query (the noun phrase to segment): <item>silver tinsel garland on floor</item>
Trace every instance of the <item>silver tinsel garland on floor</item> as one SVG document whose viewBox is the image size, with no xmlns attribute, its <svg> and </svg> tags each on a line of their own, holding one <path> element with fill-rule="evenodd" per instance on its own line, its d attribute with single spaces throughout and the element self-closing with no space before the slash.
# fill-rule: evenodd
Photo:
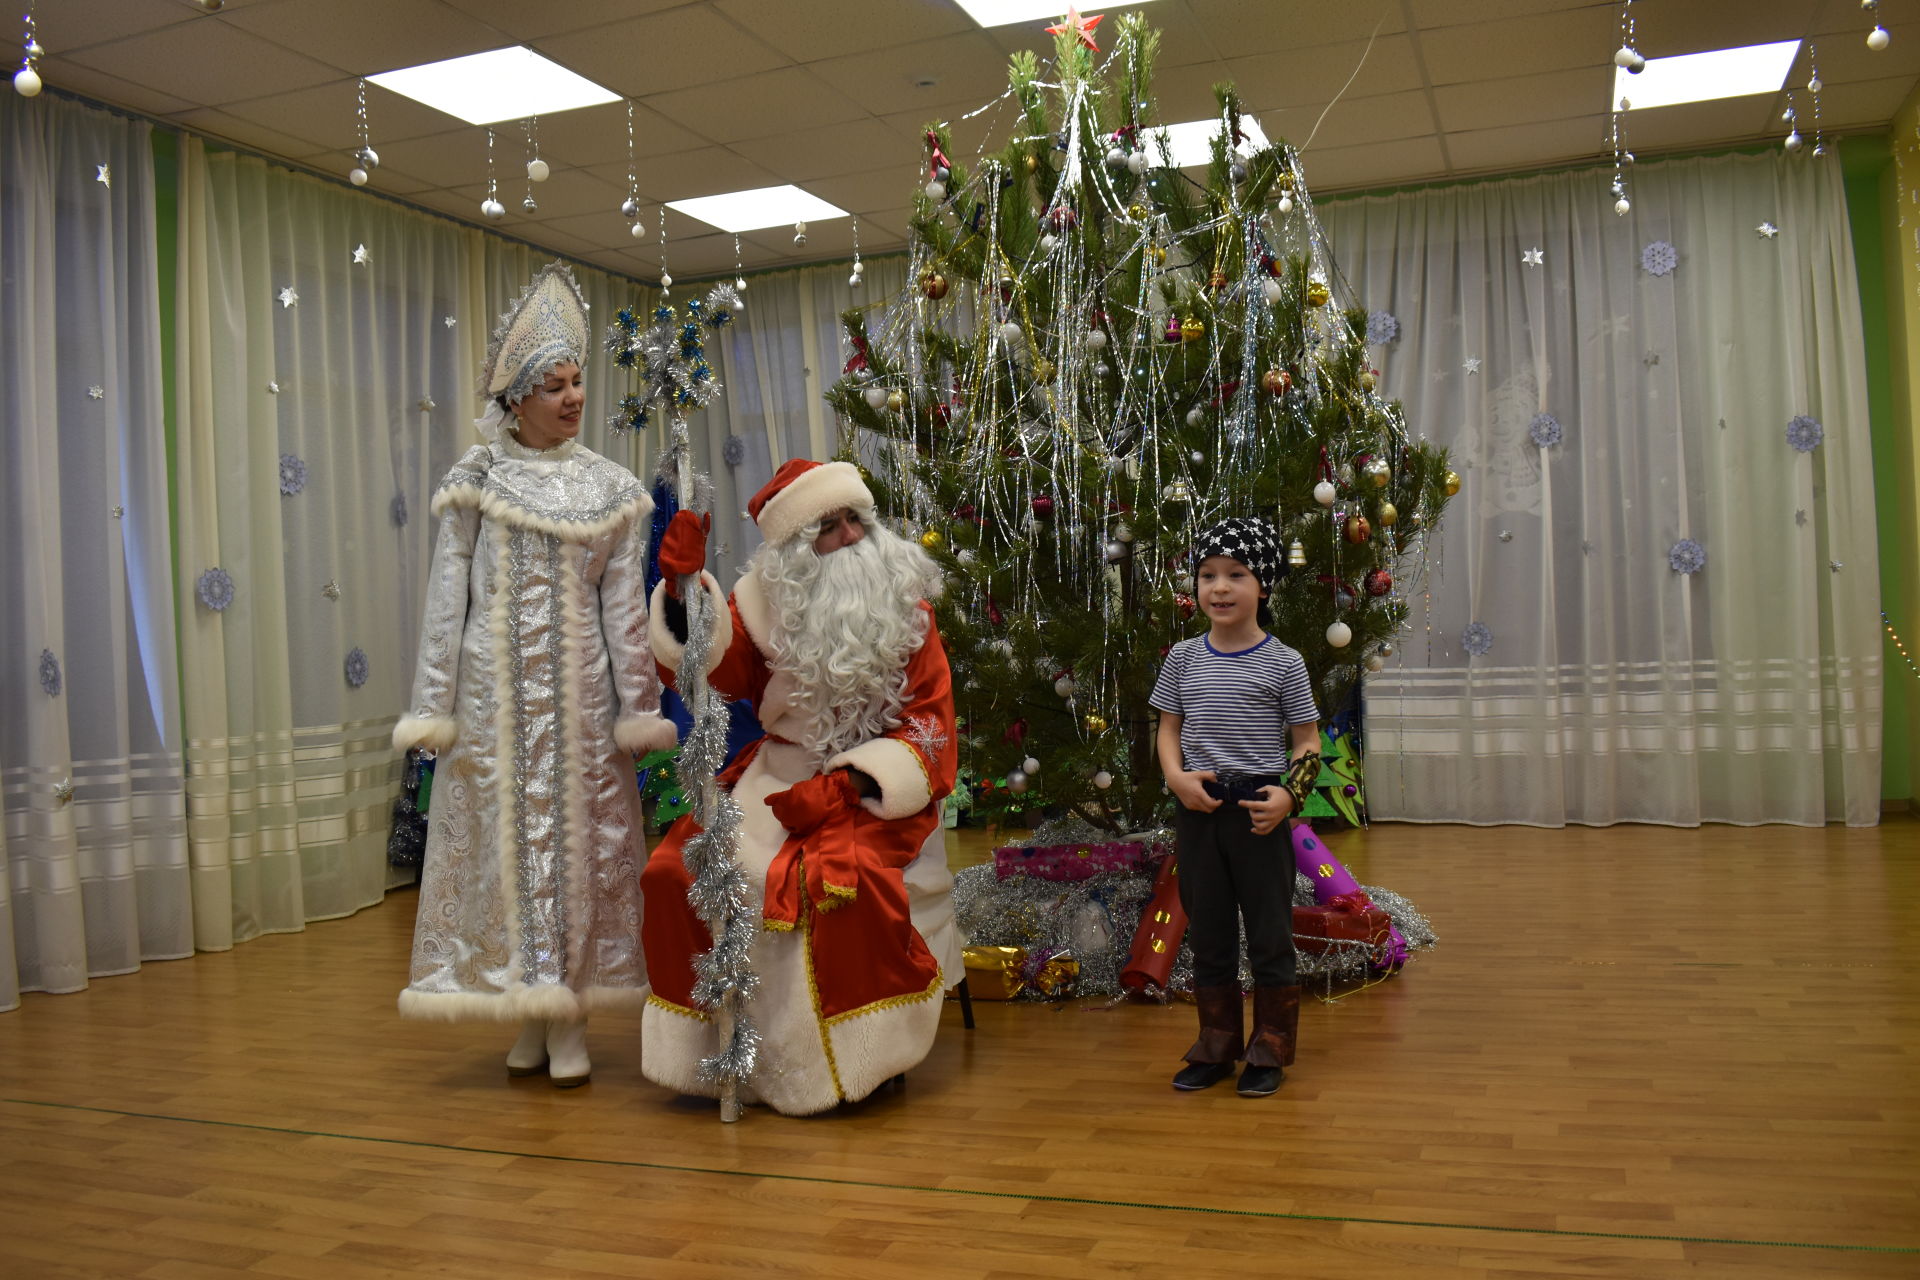
<svg viewBox="0 0 1920 1280">
<path fill-rule="evenodd" d="M 1020 874 L 999 878 L 993 863 L 964 868 L 955 875 L 953 898 L 959 926 L 969 945 L 1017 946 L 1032 953 L 1069 951 L 1080 966 L 1074 997 L 1110 997 L 1122 994 L 1119 978 L 1142 912 L 1151 895 L 1156 864 L 1144 864 L 1137 870 L 1105 872 L 1081 881 L 1061 881 Z M 1329 994 L 1338 986 L 1378 980 L 1376 949 L 1361 943 L 1333 941 L 1323 953 L 1298 952 L 1298 971 L 1301 984 Z M 1437 940 L 1431 922 L 1404 897 L 1389 890 L 1363 884 L 1373 903 L 1386 912 L 1405 939 L 1410 953 L 1433 948 Z M 1112 840 L 1111 834 L 1068 820 L 1043 826 L 1020 845 L 1048 845 Z M 1169 991 L 1184 996 L 1192 991 L 1192 949 L 1183 943 L 1172 973 Z M 1296 873 L 1294 905 L 1315 904 L 1311 882 Z M 1172 831 L 1164 830 L 1141 838 L 1172 845 Z M 1243 934 L 1241 981 L 1251 987 Z M 1030 988 L 1021 998 L 1044 999 Z"/>
</svg>

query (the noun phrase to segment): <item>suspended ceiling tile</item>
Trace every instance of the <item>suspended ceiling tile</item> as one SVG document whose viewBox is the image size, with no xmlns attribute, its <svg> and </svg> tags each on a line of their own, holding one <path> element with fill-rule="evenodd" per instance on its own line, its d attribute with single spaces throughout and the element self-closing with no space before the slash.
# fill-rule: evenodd
<svg viewBox="0 0 1920 1280">
<path fill-rule="evenodd" d="M 1848 37 L 1822 39 L 1818 51 L 1822 79 L 1829 86 L 1849 81 L 1920 75 L 1920 22 L 1886 23 L 1893 41 L 1886 50 L 1875 52 L 1865 45 L 1865 35 L 1871 25 L 1862 21 Z M 1806 55 L 1803 51 L 1791 88 L 1803 84 Z M 1911 7 L 1908 12 L 1920 12 Z"/>
<path fill-rule="evenodd" d="M 328 148 L 350 152 L 358 147 L 357 93 L 355 79 L 341 79 L 325 85 L 228 104 L 226 111 L 266 128 L 311 141 L 315 149 Z M 369 84 L 367 91 L 371 145 L 384 158 L 387 146 L 401 140 L 445 132 L 462 124 L 454 118 Z"/>
<path fill-rule="evenodd" d="M 868 169 L 878 164 L 896 160 L 904 173 L 918 163 L 925 146 L 909 142 L 878 119 L 866 118 L 818 129 L 735 143 L 733 150 L 796 184 Z"/>
<path fill-rule="evenodd" d="M 1641 156 L 1654 151 L 1699 148 L 1760 137 L 1774 127 L 1776 119 L 1771 95 L 1754 95 L 1746 97 L 1687 104 L 1625 113 L 1625 144 Z M 1780 126 L 1777 134 L 1784 136 L 1786 129 Z"/>
<path fill-rule="evenodd" d="M 723 103 L 729 94 L 726 83 L 740 83 L 740 78 L 788 64 L 783 56 L 704 5 L 689 6 L 541 40 L 538 51 L 616 93 L 646 99 L 694 85 Z"/>
<path fill-rule="evenodd" d="M 669 243 L 665 262 L 677 280 L 689 280 L 700 275 L 714 275 L 724 272 L 730 273 L 736 260 L 732 237 L 728 235 L 708 235 Z"/>
<path fill-rule="evenodd" d="M 1350 42 L 1309 50 L 1291 50 L 1248 57 L 1230 57 L 1226 63 L 1227 77 L 1236 82 L 1248 107 L 1257 111 L 1277 107 L 1308 106 L 1323 107 L 1338 95 L 1376 96 L 1422 88 L 1425 84 L 1408 35 L 1382 36 L 1369 51 L 1365 42 Z"/>
<path fill-rule="evenodd" d="M 856 174 L 841 175 L 808 183 L 807 188 L 818 196 L 852 212 L 864 214 L 878 211 L 903 212 L 910 209 L 925 180 L 923 173 L 910 165 L 902 164 Z"/>
<path fill-rule="evenodd" d="M 484 132 L 469 126 L 442 134 L 394 142 L 378 147 L 384 162 L 438 186 L 473 191 L 472 199 L 476 204 L 485 193 L 487 180 L 487 150 Z M 513 179 L 522 175 L 518 150 L 502 139 L 495 154 L 495 171 L 505 203 Z"/>
<path fill-rule="evenodd" d="M 727 143 L 767 136 L 784 131 L 810 129 L 860 118 L 868 113 L 820 80 L 808 68 L 788 67 L 722 83 L 650 96 L 646 101 L 670 120 L 675 121 L 716 142 Z"/>
<path fill-rule="evenodd" d="M 1913 77 L 1897 76 L 1889 79 L 1866 80 L 1830 85 L 1822 95 L 1821 119 L 1828 127 L 1853 128 L 1884 125 L 1902 106 L 1915 87 Z"/>
<path fill-rule="evenodd" d="M 1604 151 L 1606 116 L 1596 113 L 1591 117 L 1527 122 L 1486 129 L 1450 132 L 1445 141 L 1454 172 L 1475 173 L 1506 169 L 1540 167 L 1585 159 L 1599 161 Z"/>
<path fill-rule="evenodd" d="M 1316 148 L 1333 148 L 1406 138 L 1435 132 L 1435 124 L 1426 91 L 1417 90 L 1375 97 L 1343 99 L 1324 113 L 1314 108 L 1297 108 L 1290 112 L 1275 113 L 1283 122 L 1282 133 L 1298 145 L 1304 145 L 1311 134 Z M 1261 119 L 1270 139 L 1276 137 L 1270 117 Z"/>
<path fill-rule="evenodd" d="M 687 0 L 559 0 L 555 3 L 538 4 L 520 0 L 444 0 L 449 7 L 497 29 L 513 43 L 524 43 L 540 37 L 628 20 L 685 4 Z"/>
<path fill-rule="evenodd" d="M 1618 18 L 1619 0 L 1407 0 L 1407 6 L 1416 28 L 1421 30 L 1457 25 L 1468 25 L 1587 9 L 1601 9 Z"/>
<path fill-rule="evenodd" d="M 1115 48 L 1119 19 L 1129 12 L 1141 12 L 1161 34 L 1158 65 L 1164 68 L 1217 60 L 1218 55 L 1213 37 L 1178 0 L 1163 0 L 1147 5 L 1106 10 L 1103 21 L 1092 33 L 1100 51 L 1095 57 L 1096 64 L 1111 55 Z M 984 33 L 1005 56 L 1020 50 L 1030 50 L 1044 60 L 1052 58 L 1056 39 L 1044 30 L 1057 20 L 1043 17 L 1029 22 L 983 29 Z M 1100 5 L 1082 5 L 1083 17 L 1100 10 Z"/>
<path fill-rule="evenodd" d="M 1221 56 L 1246 56 L 1369 39 L 1377 24 L 1380 36 L 1402 33 L 1407 26 L 1399 4 L 1318 4 L 1282 7 L 1270 0 L 1186 0 Z"/>
<path fill-rule="evenodd" d="M 1809 0 L 1743 0 L 1733 15 L 1717 4 L 1688 4 L 1635 7 L 1635 47 L 1648 58 L 1670 56 L 1795 39 L 1809 34 Z M 1601 51 L 1608 54 L 1619 44 L 1617 15 L 1609 47 Z"/>
<path fill-rule="evenodd" d="M 1448 132 L 1496 128 L 1527 120 L 1565 119 L 1606 113 L 1611 90 L 1613 66 L 1607 66 L 1438 86 L 1434 94 L 1441 129 Z"/>
<path fill-rule="evenodd" d="M 803 11 L 797 10 L 793 0 L 715 0 L 713 8 L 792 60 L 803 63 L 864 51 L 879 70 L 887 61 L 886 51 L 935 37 L 978 31 L 975 25 L 956 5 L 915 0 L 808 0 Z"/>
<path fill-rule="evenodd" d="M 74 62 L 201 105 L 217 106 L 340 79 L 341 70 L 295 53 L 224 23 L 204 21 L 178 24 L 77 52 Z"/>
<path fill-rule="evenodd" d="M 1502 77 L 1585 68 L 1609 57 L 1617 44 L 1617 11 L 1608 4 L 1563 12 L 1421 31 L 1418 38 L 1428 76 L 1435 86 L 1473 80 L 1485 73 L 1490 54 L 1495 56 Z"/>
<path fill-rule="evenodd" d="M 1319 192 L 1366 187 L 1441 177 L 1447 172 L 1438 140 L 1430 136 L 1404 140 L 1328 150 L 1317 154 L 1304 167 L 1305 178 L 1311 191 Z"/>
<path fill-rule="evenodd" d="M 40 62 L 39 71 L 45 85 L 54 91 L 63 90 L 107 103 L 158 117 L 164 117 L 195 108 L 195 102 L 151 89 L 89 67 L 81 66 L 64 57 L 49 55 Z"/>
<path fill-rule="evenodd" d="M 100 42 L 119 39 L 145 31 L 198 19 L 211 20 L 210 16 L 192 6 L 156 3 L 152 0 L 86 0 L 61 4 L 51 3 L 34 7 L 36 38 L 43 48 L 54 54 L 63 54 Z M 16 31 L 10 28 L 6 33 L 10 42 Z M 7 26 L 13 29 L 11 12 Z"/>
<path fill-rule="evenodd" d="M 223 17 L 233 26 L 360 76 L 499 48 L 508 43 L 495 28 L 450 9 L 438 0 L 326 0 L 325 4 L 308 1 L 239 7 Z"/>
<path fill-rule="evenodd" d="M 580 169 L 554 168 L 545 182 L 530 183 L 525 179 L 523 170 L 517 171 L 511 186 L 512 200 L 502 197 L 511 207 L 519 207 L 518 202 L 530 191 L 539 206 L 539 216 L 543 219 L 603 212 L 614 217 L 625 195 L 621 187 Z M 510 184 L 502 183 L 503 192 Z"/>
<path fill-rule="evenodd" d="M 626 164 L 626 103 L 615 102 L 542 116 L 537 121 L 538 149 L 542 158 L 574 167 L 594 167 L 607 164 Z M 662 120 L 653 113 L 635 103 L 634 142 L 636 157 L 698 144 L 699 140 Z"/>
<path fill-rule="evenodd" d="M 172 121 L 190 130 L 273 156 L 291 158 L 321 152 L 324 144 L 287 135 L 216 108 L 198 108 L 173 114 Z M 343 162 L 339 169 L 343 173 L 352 165 Z"/>
<path fill-rule="evenodd" d="M 657 157 L 641 162 L 637 176 L 643 199 L 649 202 L 683 199 L 775 185 L 781 181 L 775 173 L 731 151 L 715 147 L 704 148 Z M 625 168 L 623 160 L 619 165 L 594 166 L 591 171 L 597 176 L 619 186 L 625 184 Z"/>
<path fill-rule="evenodd" d="M 651 243 L 654 231 L 649 227 L 647 238 L 636 240 L 631 235 L 628 223 L 614 207 L 589 213 L 567 216 L 546 217 L 542 225 L 593 245 L 598 249 L 622 251 Z"/>
<path fill-rule="evenodd" d="M 930 101 L 969 97 L 979 103 L 989 100 L 1006 87 L 1006 58 L 990 41 L 974 31 L 907 44 L 878 54 L 866 52 L 815 61 L 807 69 L 866 110 L 879 115 L 908 110 Z"/>
</svg>

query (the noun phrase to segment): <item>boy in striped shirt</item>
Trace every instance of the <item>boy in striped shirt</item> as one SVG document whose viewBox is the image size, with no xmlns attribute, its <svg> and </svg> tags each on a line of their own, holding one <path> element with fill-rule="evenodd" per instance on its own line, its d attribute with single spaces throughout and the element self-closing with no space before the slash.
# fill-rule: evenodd
<svg viewBox="0 0 1920 1280">
<path fill-rule="evenodd" d="M 1302 805 L 1320 768 L 1318 715 L 1302 656 L 1265 631 L 1271 620 L 1267 599 L 1283 565 L 1278 534 L 1265 521 L 1234 517 L 1209 528 L 1195 544 L 1196 599 L 1209 621 L 1209 632 L 1173 645 L 1149 701 L 1161 714 L 1155 742 L 1166 782 L 1179 804 L 1175 818 L 1180 896 L 1189 918 L 1200 1034 L 1172 1083 L 1180 1090 L 1206 1089 L 1231 1074 L 1238 1058 L 1247 1060 L 1237 1091 L 1247 1097 L 1274 1093 L 1294 1058 L 1299 998 L 1291 922 L 1295 866 L 1285 822 Z M 1254 986 L 1253 1036 L 1243 1040 L 1243 1003 L 1239 980 L 1239 922 L 1244 919 Z"/>
</svg>

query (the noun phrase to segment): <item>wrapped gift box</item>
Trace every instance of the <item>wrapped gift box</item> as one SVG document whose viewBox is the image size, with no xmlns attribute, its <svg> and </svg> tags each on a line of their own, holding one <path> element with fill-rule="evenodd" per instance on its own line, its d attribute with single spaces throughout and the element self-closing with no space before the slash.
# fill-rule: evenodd
<svg viewBox="0 0 1920 1280">
<path fill-rule="evenodd" d="M 1136 841 L 1109 842 L 1043 846 L 1004 846 L 993 850 L 996 877 L 1004 880 L 1016 873 L 1057 881 L 1080 881 L 1106 872 L 1143 870 L 1149 862 L 1166 854 L 1166 846 Z"/>
<path fill-rule="evenodd" d="M 1293 930 L 1298 950 L 1317 954 L 1326 952 L 1333 942 L 1354 942 L 1376 947 L 1384 946 L 1388 940 L 1391 921 L 1385 910 L 1369 905 L 1356 909 L 1339 905 L 1293 906 Z"/>
<path fill-rule="evenodd" d="M 1012 1000 L 1018 995 L 1025 983 L 1023 972 L 1027 959 L 1025 948 L 1009 946 L 968 946 L 963 948 L 963 958 L 969 993 L 973 999 L 996 1000 Z"/>
</svg>

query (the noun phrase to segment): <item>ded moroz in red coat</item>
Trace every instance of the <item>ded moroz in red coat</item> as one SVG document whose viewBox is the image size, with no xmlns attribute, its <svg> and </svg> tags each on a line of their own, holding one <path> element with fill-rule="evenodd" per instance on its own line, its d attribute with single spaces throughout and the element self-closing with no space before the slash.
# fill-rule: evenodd
<svg viewBox="0 0 1920 1280">
<path fill-rule="evenodd" d="M 858 801 L 830 778 L 803 789 L 811 803 L 774 802 L 802 832 L 797 837 L 775 815 L 766 798 L 817 776 L 788 677 L 771 669 L 771 611 L 756 576 L 748 572 L 727 601 L 710 573 L 701 574 L 714 616 L 712 685 L 726 697 L 750 699 L 768 736 L 731 767 L 732 793 L 744 812 L 737 857 L 750 882 L 764 885 L 763 927 L 751 955 L 760 986 L 746 1009 L 762 1036 L 757 1069 L 742 1085 L 742 1096 L 788 1114 L 812 1114 L 858 1098 L 924 1059 L 936 1032 L 944 989 L 961 975 L 938 806 L 955 782 L 954 709 L 948 663 L 928 606 L 926 639 L 907 662 L 908 696 L 897 728 L 828 759 L 826 773 L 851 765 L 879 783 L 880 796 Z M 651 987 L 643 1018 L 642 1068 L 648 1079 L 683 1093 L 713 1096 L 718 1090 L 699 1079 L 698 1063 L 719 1049 L 714 1021 L 691 1001 L 695 962 L 711 945 L 709 934 L 687 905 L 683 843 L 699 830 L 689 814 L 674 825 L 647 864 L 642 880 L 645 907 L 643 938 Z M 685 646 L 668 632 L 657 587 L 650 624 L 653 648 L 668 681 L 676 682 Z"/>
</svg>

